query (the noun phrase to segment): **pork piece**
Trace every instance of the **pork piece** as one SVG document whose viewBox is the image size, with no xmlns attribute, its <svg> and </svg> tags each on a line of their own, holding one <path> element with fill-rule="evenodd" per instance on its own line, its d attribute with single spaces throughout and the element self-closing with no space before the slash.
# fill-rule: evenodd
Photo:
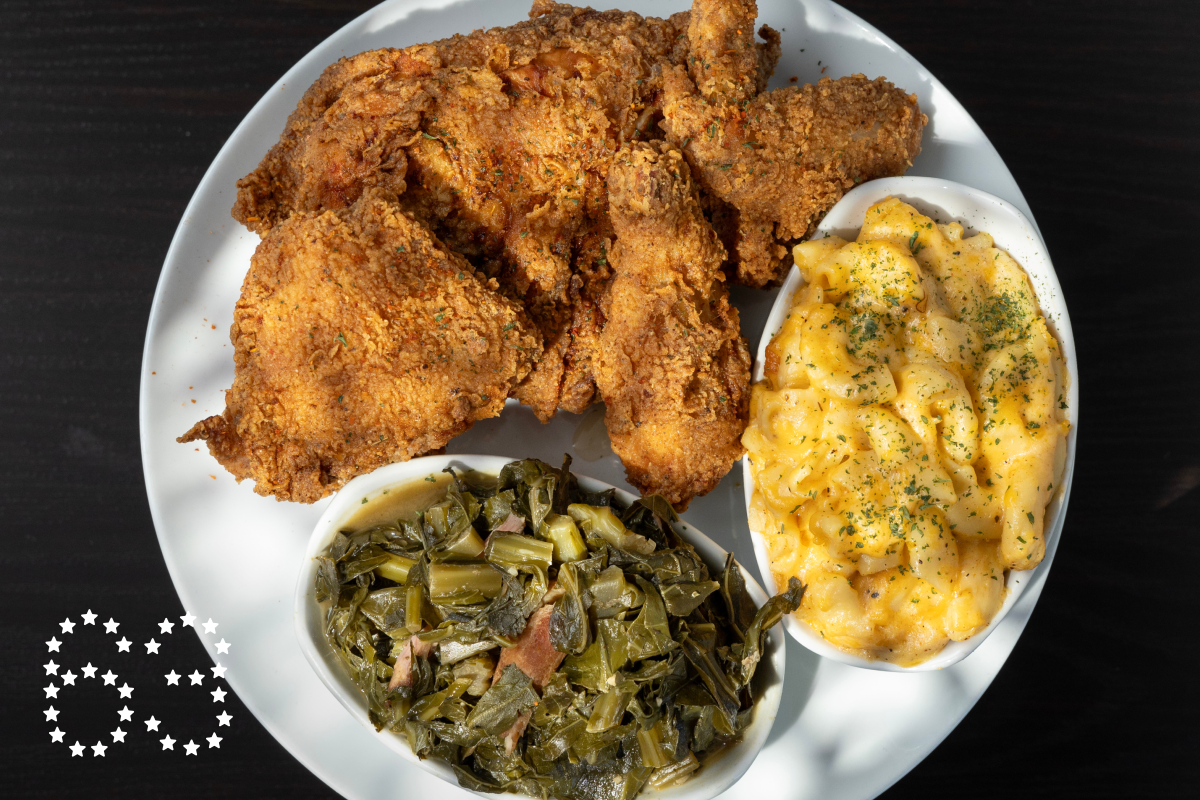
<svg viewBox="0 0 1200 800">
<path fill-rule="evenodd" d="M 554 648 L 550 641 L 550 620 L 554 606 L 544 604 L 531 613 L 524 629 L 513 647 L 502 648 L 493 677 L 493 684 L 498 680 L 507 665 L 514 664 L 527 676 L 531 679 L 536 689 L 540 692 L 558 668 L 565 655 Z"/>
<path fill-rule="evenodd" d="M 660 109 L 664 67 L 683 63 L 687 53 L 686 13 L 664 20 L 618 11 L 600 12 L 537 0 L 527 22 L 408 48 L 377 50 L 344 59 L 329 67 L 302 99 L 278 143 L 255 171 L 240 182 L 234 217 L 261 234 L 294 212 L 341 207 L 353 202 L 366 187 L 379 187 L 397 194 L 403 207 L 432 227 L 441 239 L 498 279 L 504 294 L 523 303 L 545 338 L 545 354 L 515 395 L 547 421 L 565 394 L 567 407 L 582 411 L 594 394 L 586 354 L 571 354 L 572 330 L 587 323 L 593 305 L 583 294 L 586 280 L 573 273 L 574 248 L 597 244 L 592 229 L 604 227 L 607 167 L 621 143 L 658 132 L 653 127 Z"/>
<path fill-rule="evenodd" d="M 689 21 L 688 38 L 692 54 L 687 68 L 672 65 L 665 70 L 663 126 L 672 144 L 683 149 L 704 191 L 719 201 L 714 217 L 724 216 L 722 238 L 732 248 L 732 274 L 738 282 L 758 288 L 782 281 L 787 264 L 788 244 L 809 234 L 827 211 L 848 189 L 865 180 L 903 174 L 920 151 L 921 134 L 927 120 L 914 98 L 883 79 L 867 80 L 863 74 L 763 93 L 769 60 L 758 55 L 778 46 L 778 35 L 768 29 L 760 32 L 768 44 L 755 47 L 752 27 L 758 12 L 754 0 L 695 0 Z"/>
<path fill-rule="evenodd" d="M 499 679 L 508 664 L 514 664 L 529 678 L 540 694 L 566 656 L 554 648 L 549 637 L 550 621 L 555 605 L 545 602 L 531 614 L 522 633 L 513 647 L 502 649 L 492 680 L 493 685 Z M 532 716 L 532 709 L 522 713 L 501 736 L 507 754 L 512 754 L 520 738 L 523 734 Z"/>
<path fill-rule="evenodd" d="M 614 274 L 604 314 L 607 319 L 594 360 L 597 385 L 607 407 L 606 422 L 613 448 L 625 465 L 627 480 L 645 494 L 659 493 L 682 511 L 693 497 L 710 491 L 744 452 L 740 440 L 748 415 L 750 357 L 745 339 L 740 335 L 738 313 L 730 304 L 721 268 L 727 253 L 703 213 L 690 169 L 681 152 L 661 142 L 659 146 L 637 144 L 619 151 L 608 176 L 610 215 L 617 239 L 613 252 Z"/>
<path fill-rule="evenodd" d="M 402 686 L 411 686 L 412 680 L 411 670 L 413 658 L 420 657 L 428 657 L 436 645 L 423 642 L 414 635 L 407 639 L 401 649 L 393 669 L 393 674 L 387 689 L 391 691 Z M 428 629 L 427 625 L 423 628 Z"/>
<path fill-rule="evenodd" d="M 462 257 L 449 250 L 422 225 L 400 210 L 381 189 L 371 189 L 347 210 L 298 213 L 268 233 L 254 255 L 235 310 L 231 333 L 236 373 L 223 413 L 198 422 L 179 441 L 206 440 L 214 457 L 239 480 L 253 478 L 258 494 L 310 503 L 328 494 L 356 475 L 439 448 L 480 419 L 499 415 L 506 397 L 538 360 L 541 338 L 518 304 L 499 295 Z"/>
</svg>

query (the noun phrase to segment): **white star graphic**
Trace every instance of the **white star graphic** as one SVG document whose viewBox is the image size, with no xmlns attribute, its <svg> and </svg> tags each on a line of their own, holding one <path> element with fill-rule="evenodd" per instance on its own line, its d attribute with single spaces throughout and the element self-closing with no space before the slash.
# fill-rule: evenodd
<svg viewBox="0 0 1200 800">
<path fill-rule="evenodd" d="M 52 684 L 44 688 L 46 698 L 57 698 L 57 694 L 60 688 Z"/>
<path fill-rule="evenodd" d="M 209 737 L 205 740 L 208 742 L 210 749 L 215 748 L 219 749 L 221 740 L 223 738 L 214 733 Z"/>
<path fill-rule="evenodd" d="M 69 749 L 70 749 L 73 757 L 82 757 L 83 751 L 87 748 L 82 745 L 77 741 L 74 745 L 71 745 Z"/>
<path fill-rule="evenodd" d="M 61 629 L 64 634 L 73 633 L 73 629 L 76 623 L 73 622 L 68 618 L 59 624 Z"/>
<path fill-rule="evenodd" d="M 218 626 L 218 623 L 212 621 L 211 616 L 206 623 L 202 623 L 204 633 L 208 634 L 215 633 Z"/>
<path fill-rule="evenodd" d="M 146 650 L 147 654 L 158 654 L 161 645 L 152 638 L 149 642 L 145 643 Z"/>
<path fill-rule="evenodd" d="M 214 702 L 223 702 L 224 698 L 227 693 L 219 688 L 210 693 L 213 696 Z"/>
<path fill-rule="evenodd" d="M 184 627 L 188 627 L 194 625 L 196 619 L 195 615 L 185 614 L 180 617 L 181 620 Z"/>
<path fill-rule="evenodd" d="M 83 678 L 94 678 L 98 668 L 94 667 L 89 661 L 88 665 L 82 668 Z"/>
<path fill-rule="evenodd" d="M 63 742 L 65 733 L 56 726 L 56 729 L 50 733 L 51 738 L 53 742 Z"/>
<path fill-rule="evenodd" d="M 145 721 L 146 727 L 148 732 L 153 731 L 157 732 L 160 724 L 159 720 L 152 716 L 152 717 Z"/>
<path fill-rule="evenodd" d="M 227 643 L 223 638 L 219 642 L 214 645 L 218 654 L 228 654 L 230 645 L 230 643 Z"/>
<path fill-rule="evenodd" d="M 185 744 L 184 748 L 186 752 L 186 755 L 197 755 L 199 747 L 194 741 L 189 741 L 189 743 Z"/>
<path fill-rule="evenodd" d="M 201 685 L 204 677 L 198 670 L 192 673 L 189 677 L 192 685 Z"/>
<path fill-rule="evenodd" d="M 92 746 L 94 757 L 103 757 L 108 747 L 99 742 L 97 744 Z"/>
<path fill-rule="evenodd" d="M 215 666 L 211 668 L 214 678 L 224 678 L 225 672 L 229 669 L 218 662 Z"/>
<path fill-rule="evenodd" d="M 105 629 L 107 634 L 115 634 L 120 623 L 115 622 L 110 616 L 110 620 L 104 624 Z"/>
<path fill-rule="evenodd" d="M 102 675 L 104 685 L 115 685 L 115 681 L 118 676 L 110 670 Z"/>
<path fill-rule="evenodd" d="M 127 704 L 124 708 L 118 711 L 119 716 L 121 721 L 130 721 L 134 713 L 134 711 L 128 708 Z"/>
<path fill-rule="evenodd" d="M 60 648 L 61 642 L 54 637 L 46 643 L 49 652 L 60 652 Z"/>
<path fill-rule="evenodd" d="M 43 666 L 46 671 L 46 675 L 57 675 L 58 665 L 52 660 Z"/>
<path fill-rule="evenodd" d="M 94 625 L 97 615 L 90 610 L 82 615 L 84 625 Z"/>
<path fill-rule="evenodd" d="M 216 717 L 219 723 L 219 726 L 230 726 L 230 722 L 232 718 L 232 716 L 226 712 L 222 711 L 224 712 Z"/>
<path fill-rule="evenodd" d="M 119 727 L 111 733 L 114 743 L 118 742 L 123 743 L 126 735 L 126 733 Z"/>
<path fill-rule="evenodd" d="M 161 745 L 162 743 L 163 750 L 173 750 L 174 748 L 175 740 L 168 735 L 168 736 L 160 740 Z"/>
<path fill-rule="evenodd" d="M 126 682 L 118 691 L 121 698 L 125 699 L 131 697 L 133 690 Z"/>
<path fill-rule="evenodd" d="M 75 680 L 77 676 L 71 671 L 68 671 L 61 676 L 63 681 L 64 685 L 75 685 Z"/>
<path fill-rule="evenodd" d="M 171 634 L 173 631 L 174 623 L 170 622 L 168 618 L 164 618 L 163 622 L 159 623 L 160 633 L 165 634 Z"/>
<path fill-rule="evenodd" d="M 57 717 L 60 712 L 52 706 L 49 709 L 43 712 L 45 716 L 45 721 L 57 721 Z"/>
<path fill-rule="evenodd" d="M 130 646 L 133 643 L 124 637 L 117 642 L 118 652 L 129 652 Z"/>
<path fill-rule="evenodd" d="M 165 676 L 168 685 L 179 685 L 179 678 L 182 677 L 173 670 Z"/>
</svg>

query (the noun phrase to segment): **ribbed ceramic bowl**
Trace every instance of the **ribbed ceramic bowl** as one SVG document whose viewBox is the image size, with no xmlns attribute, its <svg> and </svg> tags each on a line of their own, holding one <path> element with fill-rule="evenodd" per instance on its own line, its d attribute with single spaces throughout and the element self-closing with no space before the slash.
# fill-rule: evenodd
<svg viewBox="0 0 1200 800">
<path fill-rule="evenodd" d="M 326 641 L 322 631 L 323 613 L 315 597 L 316 557 L 324 552 L 340 529 L 364 503 L 387 490 L 399 488 L 440 474 L 447 466 L 495 475 L 513 458 L 471 455 L 445 456 L 424 457 L 389 465 L 350 481 L 334 498 L 313 532 L 296 587 L 294 613 L 296 631 L 302 651 L 319 678 L 354 718 L 404 759 L 458 787 L 458 782 L 452 769 L 439 759 L 418 760 L 403 737 L 385 730 L 376 732 L 368 717 L 366 702 Z M 779 626 L 770 632 L 769 643 L 753 680 L 758 701 L 752 721 L 740 741 L 706 764 L 685 783 L 659 791 L 646 790 L 643 796 L 664 800 L 708 800 L 726 790 L 744 774 L 763 747 L 778 711 L 785 671 L 785 648 Z M 713 571 L 722 569 L 727 553 L 706 536 L 683 522 L 674 528 L 684 540 L 692 544 Z M 756 605 L 762 605 L 769 597 L 745 568 L 741 569 L 747 588 Z M 577 474 L 581 487 L 588 491 L 600 491 L 616 487 Z M 617 498 L 625 505 L 638 499 L 628 492 L 616 488 Z"/>
<path fill-rule="evenodd" d="M 965 236 L 984 231 L 992 235 L 996 245 L 1014 258 L 1028 274 L 1042 311 L 1061 347 L 1067 375 L 1067 419 L 1071 423 L 1064 472 L 1045 515 L 1046 555 L 1035 570 L 1008 572 L 1006 600 L 987 628 L 964 642 L 950 642 L 938 655 L 912 668 L 862 658 L 833 647 L 793 614 L 783 621 L 788 632 L 805 647 L 821 656 L 858 667 L 893 672 L 933 671 L 960 662 L 981 644 L 1007 614 L 1036 573 L 1049 570 L 1062 530 L 1073 476 L 1078 419 L 1078 369 L 1071 326 L 1061 288 L 1043 240 L 1035 225 L 1012 205 L 995 196 L 952 181 L 920 177 L 900 177 L 866 182 L 846 194 L 825 217 L 812 238 L 832 234 L 854 241 L 869 206 L 893 195 L 941 223 L 956 221 L 965 226 Z M 780 290 L 763 330 L 753 368 L 753 381 L 763 381 L 766 347 L 784 324 L 794 292 L 804 283 L 797 267 L 793 266 Z M 751 528 L 752 541 L 767 593 L 778 592 L 762 532 Z M 744 489 L 748 508 L 755 489 L 749 459 L 743 459 Z"/>
</svg>

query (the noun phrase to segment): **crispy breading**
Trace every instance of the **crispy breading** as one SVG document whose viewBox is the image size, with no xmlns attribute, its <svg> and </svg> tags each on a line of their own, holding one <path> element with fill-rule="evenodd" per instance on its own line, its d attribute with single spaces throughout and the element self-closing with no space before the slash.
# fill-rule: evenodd
<svg viewBox="0 0 1200 800">
<path fill-rule="evenodd" d="M 666 72 L 663 126 L 671 142 L 683 148 L 704 190 L 737 211 L 736 235 L 722 237 L 734 243 L 734 276 L 737 281 L 757 288 L 781 281 L 787 264 L 788 244 L 809 234 L 848 189 L 865 180 L 903 174 L 919 152 L 922 130 L 927 121 L 916 100 L 880 77 L 872 81 L 860 75 L 760 93 L 765 84 L 754 54 L 753 25 L 758 11 L 753 0 L 694 0 L 688 32 L 693 53 L 688 69 L 669 67 Z"/>
<path fill-rule="evenodd" d="M 223 414 L 200 421 L 179 441 L 207 440 L 210 451 L 238 480 L 253 478 L 258 494 L 310 503 L 330 493 L 356 475 L 442 447 L 478 420 L 498 415 L 510 391 L 526 375 L 541 354 L 540 336 L 519 305 L 499 295 L 476 270 L 395 205 L 385 192 L 371 188 L 347 210 L 298 213 L 269 232 L 255 252 L 236 307 L 231 332 L 236 372 Z"/>
<path fill-rule="evenodd" d="M 499 281 L 505 294 L 524 303 L 546 340 L 544 358 L 515 394 L 545 421 L 555 412 L 565 391 L 567 405 L 576 409 L 591 392 L 591 378 L 576 367 L 588 361 L 571 353 L 571 332 L 577 317 L 586 316 L 572 272 L 572 243 L 605 215 L 607 165 L 620 143 L 655 132 L 664 65 L 684 62 L 686 13 L 663 21 L 628 12 L 602 12 L 538 1 L 526 22 L 399 50 L 387 49 L 360 54 L 334 63 L 304 96 L 280 140 L 255 171 L 241 181 L 233 216 L 261 233 L 295 211 L 346 206 L 367 186 L 378 186 L 396 192 L 403 207 L 431 226 L 449 247 L 475 261 Z"/>
<path fill-rule="evenodd" d="M 607 319 L 594 359 L 597 385 L 607 407 L 606 422 L 613 447 L 625 466 L 628 481 L 644 493 L 660 493 L 681 510 L 693 497 L 710 491 L 743 453 L 740 439 L 748 414 L 750 359 L 745 339 L 739 333 L 738 312 L 730 305 L 722 271 L 726 251 L 703 214 L 689 167 L 680 152 L 666 145 L 638 144 L 618 152 L 608 176 L 610 215 L 617 238 L 613 251 L 614 274 L 605 311 Z"/>
</svg>

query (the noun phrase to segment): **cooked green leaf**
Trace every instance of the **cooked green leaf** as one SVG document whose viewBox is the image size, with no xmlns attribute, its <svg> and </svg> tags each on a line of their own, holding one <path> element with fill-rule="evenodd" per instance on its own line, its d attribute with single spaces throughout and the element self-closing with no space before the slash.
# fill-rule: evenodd
<svg viewBox="0 0 1200 800">
<path fill-rule="evenodd" d="M 535 706 L 540 701 L 537 693 L 533 688 L 531 679 L 513 664 L 509 664 L 501 674 L 500 679 L 485 692 L 467 718 L 468 727 L 484 730 L 490 735 L 496 735 L 508 729 L 524 711 Z"/>
</svg>

